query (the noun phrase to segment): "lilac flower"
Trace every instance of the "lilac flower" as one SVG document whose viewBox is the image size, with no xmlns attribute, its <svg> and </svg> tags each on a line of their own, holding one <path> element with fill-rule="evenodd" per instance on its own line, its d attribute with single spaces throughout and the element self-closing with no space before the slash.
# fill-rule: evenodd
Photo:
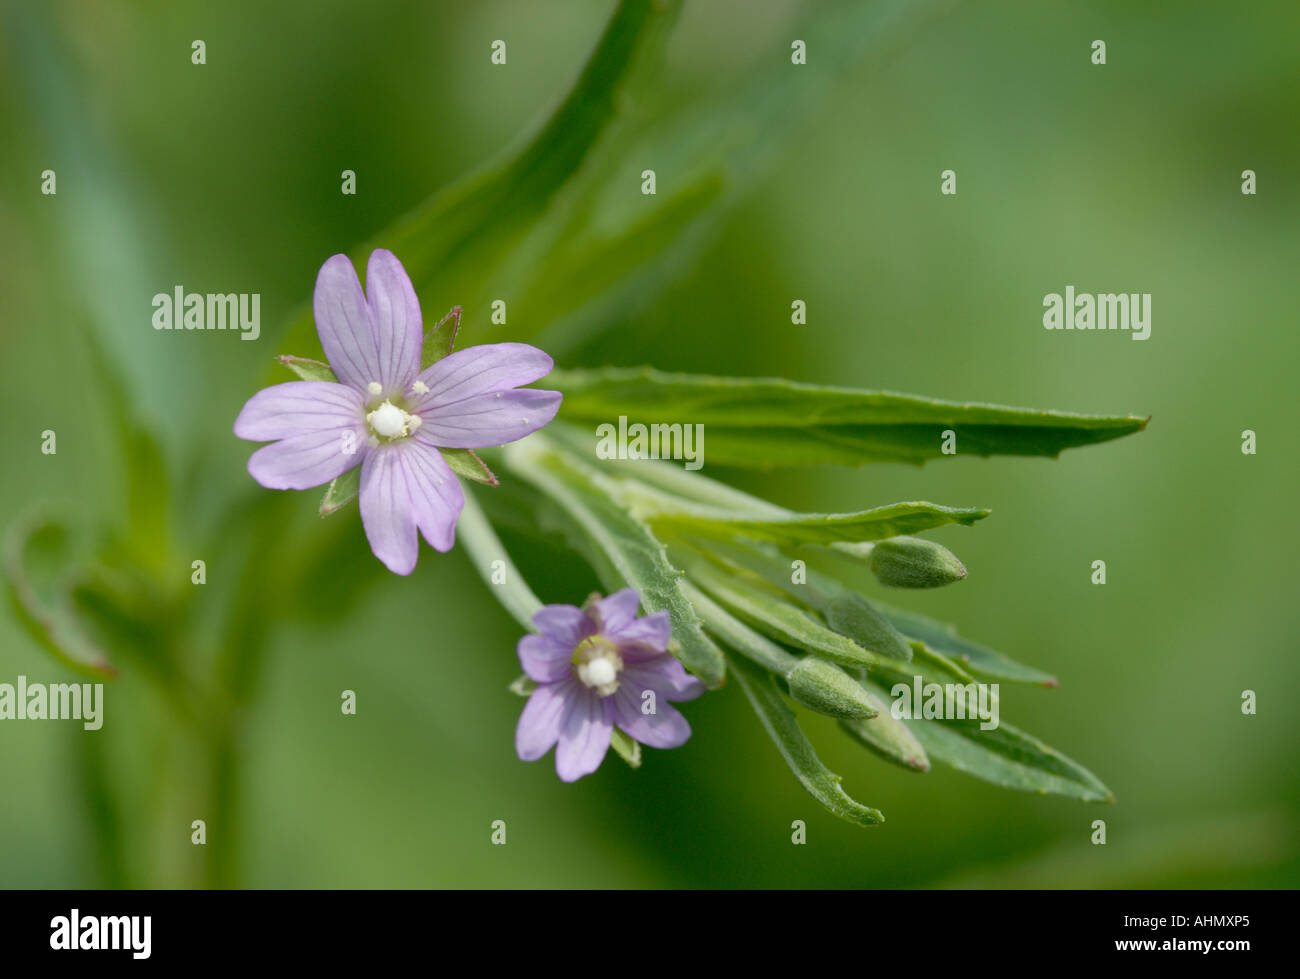
<svg viewBox="0 0 1300 979">
<path fill-rule="evenodd" d="M 243 439 L 272 442 L 251 455 L 248 472 L 266 488 L 299 490 L 320 486 L 360 465 L 360 514 L 374 555 L 396 574 L 408 575 L 417 563 L 418 530 L 434 548 L 445 553 L 453 546 L 455 525 L 465 502 L 462 489 L 438 448 L 469 449 L 499 445 L 522 438 L 547 424 L 559 410 L 560 392 L 517 388 L 547 375 L 554 363 L 538 348 L 516 343 L 482 345 L 452 353 L 420 371 L 424 330 L 417 297 L 405 270 L 391 251 L 375 250 L 367 265 L 365 294 L 348 257 L 336 254 L 325 262 L 316 281 L 313 304 L 318 336 L 337 381 L 294 381 L 261 390 L 248 401 L 234 423 L 234 434 Z"/>
<path fill-rule="evenodd" d="M 630 587 L 600 600 L 594 594 L 583 608 L 567 605 L 547 605 L 532 617 L 541 634 L 525 636 L 518 644 L 518 656 L 527 675 L 538 684 L 525 706 L 516 730 L 516 748 L 521 761 L 536 761 L 558 742 L 555 767 L 560 778 L 569 783 L 598 769 L 610 745 L 614 724 L 638 742 L 657 748 L 680 747 L 691 735 L 687 719 L 666 702 L 692 700 L 705 690 L 666 649 L 670 636 L 669 614 L 662 612 L 638 619 L 639 595 Z"/>
</svg>

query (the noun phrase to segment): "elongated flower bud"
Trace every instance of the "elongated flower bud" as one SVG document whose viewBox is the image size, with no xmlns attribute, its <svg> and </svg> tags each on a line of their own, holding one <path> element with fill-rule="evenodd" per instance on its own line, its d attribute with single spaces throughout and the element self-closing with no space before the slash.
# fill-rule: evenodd
<svg viewBox="0 0 1300 979">
<path fill-rule="evenodd" d="M 885 616 L 860 595 L 845 592 L 837 595 L 828 602 L 823 610 L 823 615 L 831 629 L 851 639 L 864 648 L 877 654 L 906 662 L 912 660 L 912 650 L 907 641 Z"/>
<path fill-rule="evenodd" d="M 834 665 L 816 657 L 804 657 L 786 676 L 791 697 L 795 702 L 823 714 L 842 719 L 857 719 L 873 717 L 876 712 L 867 693 L 858 682 Z"/>
<path fill-rule="evenodd" d="M 900 536 L 877 542 L 871 551 L 869 567 L 883 585 L 904 588 L 930 588 L 946 585 L 966 577 L 968 572 L 958 559 L 945 547 L 927 540 L 905 536 Z"/>
</svg>

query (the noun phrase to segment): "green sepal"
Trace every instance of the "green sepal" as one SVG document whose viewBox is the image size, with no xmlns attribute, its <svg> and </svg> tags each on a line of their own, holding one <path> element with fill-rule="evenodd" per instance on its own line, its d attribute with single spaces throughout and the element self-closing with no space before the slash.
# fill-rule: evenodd
<svg viewBox="0 0 1300 979">
<path fill-rule="evenodd" d="M 320 503 L 319 512 L 322 517 L 329 516 L 348 504 L 358 495 L 359 490 L 361 467 L 357 466 L 335 478 L 330 484 Z"/>
<path fill-rule="evenodd" d="M 461 306 L 454 306 L 426 335 L 423 341 L 420 367 L 422 371 L 452 353 L 460 325 L 462 310 Z"/>
<path fill-rule="evenodd" d="M 641 744 L 620 729 L 616 727 L 612 729 L 611 746 L 618 755 L 633 769 L 638 769 L 641 765 Z"/>
<path fill-rule="evenodd" d="M 310 359 L 287 355 L 278 355 L 276 360 L 296 373 L 302 380 L 311 381 L 337 382 L 337 378 L 331 367 L 326 363 Z"/>
<path fill-rule="evenodd" d="M 444 449 L 439 450 L 452 471 L 457 475 L 485 485 L 498 486 L 499 482 L 492 471 L 486 464 L 472 449 Z"/>
</svg>

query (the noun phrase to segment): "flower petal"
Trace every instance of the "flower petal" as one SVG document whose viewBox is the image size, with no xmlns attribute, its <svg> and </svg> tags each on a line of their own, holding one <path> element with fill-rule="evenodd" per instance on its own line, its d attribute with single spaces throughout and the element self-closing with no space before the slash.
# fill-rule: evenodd
<svg viewBox="0 0 1300 979">
<path fill-rule="evenodd" d="M 364 440 L 364 406 L 362 397 L 355 389 L 342 384 L 317 381 L 292 381 L 263 389 L 251 397 L 235 420 L 234 433 L 237 437 L 254 441 L 270 441 L 318 431 L 351 429 L 357 433 L 359 446 Z"/>
<path fill-rule="evenodd" d="M 381 366 L 373 316 L 351 262 L 344 254 L 331 256 L 323 265 L 318 276 L 313 297 L 313 308 L 318 334 L 329 364 L 340 381 L 361 392 L 366 392 L 368 383 L 380 380 Z"/>
<path fill-rule="evenodd" d="M 705 689 L 701 681 L 688 673 L 674 657 L 666 654 L 656 659 L 638 663 L 627 663 L 620 676 L 620 688 L 625 685 L 635 688 L 639 692 L 648 689 L 654 690 L 660 700 L 680 701 L 693 700 L 701 695 Z"/>
<path fill-rule="evenodd" d="M 450 448 L 479 448 L 501 445 L 518 440 L 545 426 L 555 417 L 563 397 L 559 392 L 535 389 L 516 389 L 478 395 L 444 406 L 419 409 L 422 422 L 418 437 L 430 444 Z"/>
<path fill-rule="evenodd" d="M 624 661 L 628 663 L 644 662 L 664 655 L 671 636 L 671 625 L 668 613 L 661 611 L 640 619 L 636 619 L 620 629 L 612 631 L 606 628 L 605 635 L 616 644 Z"/>
<path fill-rule="evenodd" d="M 594 602 L 593 616 L 597 622 L 601 633 L 612 640 L 616 633 L 630 625 L 635 619 L 640 603 L 639 593 L 629 586 Z"/>
<path fill-rule="evenodd" d="M 371 311 L 378 351 L 379 374 L 376 378 L 389 393 L 404 392 L 418 375 L 423 336 L 422 315 L 412 283 L 400 262 L 392 252 L 379 248 L 370 255 L 366 275 L 366 299 Z"/>
<path fill-rule="evenodd" d="M 265 488 L 302 490 L 319 486 L 330 481 L 363 461 L 364 441 L 355 437 L 350 444 L 345 438 L 349 433 L 343 429 L 328 429 L 293 436 L 262 447 L 249 458 L 248 471 Z"/>
<path fill-rule="evenodd" d="M 545 635 L 527 635 L 520 639 L 517 648 L 518 657 L 525 672 L 530 678 L 539 683 L 553 683 L 569 677 L 572 670 L 572 662 L 573 646 L 559 642 Z"/>
<path fill-rule="evenodd" d="M 428 392 L 416 401 L 412 410 L 419 412 L 457 402 L 475 396 L 503 391 L 536 381 L 551 371 L 554 362 L 546 353 L 531 345 L 516 343 L 483 344 L 454 352 L 421 372 L 418 379 L 428 387 Z"/>
<path fill-rule="evenodd" d="M 613 696 L 616 724 L 625 732 L 639 742 L 654 748 L 675 748 L 685 743 L 691 735 L 690 725 L 682 714 L 656 692 L 655 699 L 655 712 L 648 714 L 642 712 L 642 690 L 626 682 L 622 682 Z"/>
<path fill-rule="evenodd" d="M 374 555 L 396 574 L 407 575 L 415 568 L 418 549 L 417 526 L 431 546 L 445 553 L 454 543 L 454 527 L 464 503 L 463 491 L 451 470 L 437 452 L 408 440 L 402 443 L 383 445 L 369 452 L 364 460 L 359 490 L 362 521 Z"/>
<path fill-rule="evenodd" d="M 560 732 L 560 727 L 568 711 L 568 700 L 576 686 L 573 682 L 541 684 L 531 694 L 518 721 L 515 740 L 518 757 L 524 761 L 533 761 L 543 756 L 555 744 Z"/>
<path fill-rule="evenodd" d="M 556 764 L 557 773 L 564 782 L 572 782 L 585 775 L 595 771 L 600 765 L 610 745 L 613 726 L 614 706 L 611 698 L 599 698 L 592 689 L 584 687 L 577 681 L 572 681 L 573 691 L 567 694 L 568 708 L 559 730 Z"/>
<path fill-rule="evenodd" d="M 596 632 L 595 625 L 582 609 L 571 605 L 556 604 L 543 606 L 533 616 L 533 624 L 542 633 L 560 644 L 567 645 L 571 651 L 580 641 Z"/>
</svg>

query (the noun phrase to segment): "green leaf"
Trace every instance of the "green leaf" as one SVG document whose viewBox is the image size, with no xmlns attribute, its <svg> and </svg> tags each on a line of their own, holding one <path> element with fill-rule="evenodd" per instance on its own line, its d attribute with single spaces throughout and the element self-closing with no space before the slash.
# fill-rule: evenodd
<svg viewBox="0 0 1300 979">
<path fill-rule="evenodd" d="M 546 382 L 565 395 L 561 414 L 566 420 L 595 426 L 626 415 L 630 423 L 703 424 L 706 434 L 705 463 L 765 469 L 834 463 L 848 465 L 887 461 L 918 463 L 940 456 L 943 432 L 955 431 L 957 456 L 1023 455 L 1056 457 L 1063 449 L 1111 440 L 1144 429 L 1149 419 L 1132 416 L 1100 416 L 946 401 L 903 394 L 807 384 L 781 379 L 747 379 L 663 373 L 649 368 L 553 371 Z"/>
<path fill-rule="evenodd" d="M 961 637 L 952 626 L 913 612 L 878 604 L 881 610 L 901 633 L 924 643 L 928 647 L 963 665 L 974 676 L 982 680 L 1034 684 L 1054 688 L 1060 684 L 1057 678 L 1033 667 L 1022 664 L 995 650 Z"/>
<path fill-rule="evenodd" d="M 1095 775 L 1064 755 L 1033 737 L 1002 721 L 995 730 L 981 731 L 977 721 L 908 720 L 907 724 L 931 758 L 973 776 L 1003 787 L 1026 791 L 1067 796 L 1090 802 L 1114 802 L 1114 795 Z"/>
<path fill-rule="evenodd" d="M 610 122 L 617 116 L 632 78 L 647 79 L 647 73 L 636 70 L 661 52 L 683 3 L 679 0 L 621 0 L 576 83 L 548 120 L 515 151 L 498 162 L 443 189 L 365 244 L 348 252 L 361 269 L 373 248 L 386 248 L 398 255 L 424 304 L 462 303 L 472 313 L 487 296 L 490 283 L 500 281 L 502 269 L 549 210 L 560 191 L 578 174 Z M 312 311 L 306 303 L 292 320 L 285 345 L 302 348 L 313 341 Z"/>
<path fill-rule="evenodd" d="M 733 516 L 727 510 L 698 507 L 654 510 L 641 504 L 638 508 L 640 515 L 654 524 L 662 522 L 676 528 L 762 540 L 788 546 L 808 544 L 826 546 L 839 542 L 873 541 L 955 523 L 969 525 L 987 516 L 990 511 L 976 508 L 956 508 L 924 502 L 903 502 L 852 513 L 821 514 L 817 513 L 765 517 Z"/>
<path fill-rule="evenodd" d="M 747 575 L 728 575 L 705 561 L 696 560 L 687 566 L 688 578 L 736 615 L 765 634 L 810 653 L 818 654 L 834 662 L 852 666 L 865 666 L 875 662 L 876 656 L 847 637 L 826 627 Z"/>
<path fill-rule="evenodd" d="M 882 758 L 909 770 L 924 773 L 930 770 L 930 762 L 924 748 L 904 722 L 892 715 L 889 702 L 880 689 L 870 684 L 864 684 L 864 688 L 877 713 L 875 717 L 863 719 L 847 719 L 839 721 L 842 729 L 854 740 Z"/>
<path fill-rule="evenodd" d="M 32 511 L 14 523 L 5 535 L 3 549 L 4 575 L 9 599 L 16 618 L 38 644 L 62 664 L 78 673 L 102 680 L 113 678 L 118 674 L 102 650 L 89 639 L 74 617 L 62 569 L 67 564 L 69 537 L 67 528 L 39 511 Z"/>
<path fill-rule="evenodd" d="M 455 306 L 427 333 L 423 340 L 421 356 L 421 371 L 449 355 L 453 352 L 460 325 L 462 310 L 461 306 Z"/>
<path fill-rule="evenodd" d="M 770 674 L 740 658 L 732 658 L 733 672 L 768 734 L 801 784 L 829 812 L 858 826 L 876 825 L 884 822 L 884 817 L 878 810 L 862 805 L 848 795 L 841 786 L 841 778 L 823 764 L 800 727 L 794 713 L 786 703 Z"/>
<path fill-rule="evenodd" d="M 487 485 L 498 486 L 498 480 L 488 466 L 472 449 L 444 449 L 439 450 L 445 460 L 456 475 Z"/>
<path fill-rule="evenodd" d="M 330 484 L 320 503 L 319 512 L 322 517 L 328 516 L 336 512 L 357 497 L 359 491 L 361 467 L 357 466 L 335 478 Z"/>
<path fill-rule="evenodd" d="M 641 765 L 641 744 L 632 738 L 616 726 L 611 733 L 611 746 L 618 755 L 633 769 L 638 769 Z"/>
<path fill-rule="evenodd" d="M 503 455 L 508 469 L 550 498 L 571 522 L 585 546 L 584 551 L 609 590 L 629 585 L 637 590 L 646 611 L 668 611 L 674 639 L 681 645 L 681 661 L 709 686 L 720 686 L 726 669 L 722 654 L 703 632 L 699 618 L 681 590 L 681 573 L 670 563 L 662 543 L 651 532 L 649 528 L 615 500 L 613 481 L 550 443 L 543 433 L 536 434 L 505 447 Z"/>
<path fill-rule="evenodd" d="M 316 360 L 288 355 L 278 355 L 276 360 L 296 373 L 301 380 L 310 381 L 337 382 L 337 378 L 331 367 L 326 363 Z"/>
</svg>

